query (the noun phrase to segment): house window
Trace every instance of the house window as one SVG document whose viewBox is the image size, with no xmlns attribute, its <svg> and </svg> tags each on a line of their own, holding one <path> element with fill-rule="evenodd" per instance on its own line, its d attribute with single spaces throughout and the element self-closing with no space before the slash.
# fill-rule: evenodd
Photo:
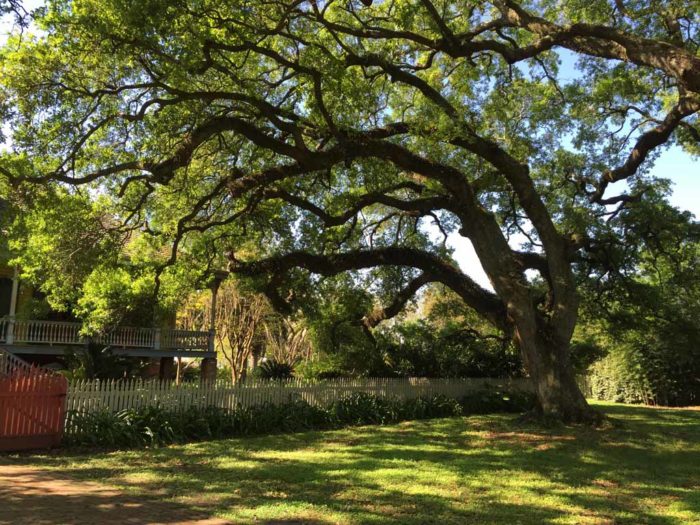
<svg viewBox="0 0 700 525">
<path fill-rule="evenodd" d="M 13 283 L 12 279 L 6 278 L 0 278 L 0 317 L 9 315 L 12 292 Z"/>
</svg>

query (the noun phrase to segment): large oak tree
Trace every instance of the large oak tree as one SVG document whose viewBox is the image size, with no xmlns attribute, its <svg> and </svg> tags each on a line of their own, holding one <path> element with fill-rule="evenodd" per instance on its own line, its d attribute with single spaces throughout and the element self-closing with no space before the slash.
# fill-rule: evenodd
<svg viewBox="0 0 700 525">
<path fill-rule="evenodd" d="M 1 160 L 0 171 L 15 185 L 65 185 L 110 198 L 125 231 L 137 231 L 170 250 L 157 265 L 156 278 L 186 254 L 214 266 L 224 254 L 233 272 L 265 279 L 267 293 L 280 305 L 294 300 L 293 290 L 320 277 L 355 271 L 356 279 L 379 278 L 382 296 L 396 295 L 364 318 L 368 328 L 393 315 L 426 283 L 439 282 L 455 291 L 466 304 L 515 341 L 536 387 L 541 411 L 572 421 L 593 417 L 575 382 L 569 362 L 569 345 L 577 320 L 579 270 L 604 256 L 603 240 L 624 239 L 627 230 L 616 221 L 655 188 L 647 169 L 662 146 L 677 141 L 697 153 L 700 68 L 697 1 L 562 0 L 516 1 L 387 0 L 383 1 L 109 0 L 52 0 L 44 14 L 36 15 L 37 36 L 10 40 L 2 54 L 3 112 L 14 146 Z M 483 288 L 455 263 L 440 236 L 457 235 L 473 246 L 493 289 Z"/>
</svg>

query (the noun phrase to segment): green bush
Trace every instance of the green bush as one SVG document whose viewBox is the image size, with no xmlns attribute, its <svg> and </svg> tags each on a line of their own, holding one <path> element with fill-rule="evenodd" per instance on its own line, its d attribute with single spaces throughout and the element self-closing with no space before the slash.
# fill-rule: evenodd
<svg viewBox="0 0 700 525">
<path fill-rule="evenodd" d="M 591 396 L 595 399 L 616 402 L 654 404 L 656 400 L 655 390 L 649 380 L 647 370 L 636 362 L 640 355 L 622 352 L 613 352 L 593 365 L 588 371 L 588 380 L 591 390 Z"/>
<path fill-rule="evenodd" d="M 382 397 L 366 393 L 356 393 L 334 402 L 327 408 L 316 407 L 300 399 L 292 399 L 287 403 L 278 405 L 267 403 L 251 407 L 238 407 L 232 411 L 213 407 L 199 408 L 193 407 L 183 410 L 170 410 L 158 406 L 124 410 L 114 413 L 105 410 L 87 413 L 73 411 L 68 414 L 68 426 L 75 430 L 64 437 L 64 444 L 71 446 L 97 446 L 109 448 L 129 448 L 147 446 L 161 446 L 166 444 L 247 435 L 297 432 L 306 430 L 339 428 L 345 426 L 395 423 L 399 421 L 459 416 L 463 414 L 484 413 L 498 411 L 523 411 L 534 407 L 534 397 L 529 394 L 484 391 L 472 394 L 459 401 L 442 395 L 404 400 Z"/>
<path fill-rule="evenodd" d="M 522 376 L 523 367 L 519 352 L 514 347 L 495 338 L 478 338 L 465 331 L 465 326 L 461 323 L 450 322 L 441 325 L 425 320 L 400 323 L 390 330 L 379 335 L 378 340 L 387 361 L 393 364 L 389 370 L 383 371 L 383 375 L 393 373 L 401 377 L 516 377 Z"/>
<path fill-rule="evenodd" d="M 397 408 L 398 402 L 391 399 L 384 398 L 373 395 L 367 393 L 359 392 L 342 399 L 333 402 L 329 408 L 332 419 L 342 425 L 386 424 L 398 420 Z"/>
<path fill-rule="evenodd" d="M 290 364 L 268 359 L 253 371 L 254 376 L 263 379 L 279 380 L 292 378 L 294 374 L 294 369 Z"/>
<path fill-rule="evenodd" d="M 533 408 L 536 403 L 536 398 L 534 394 L 529 392 L 510 392 L 491 390 L 484 390 L 472 393 L 459 399 L 459 402 L 465 415 L 470 414 L 483 414 L 495 412 L 524 412 Z"/>
<path fill-rule="evenodd" d="M 442 395 L 430 397 L 421 397 L 408 400 L 401 404 L 400 409 L 400 418 L 403 420 L 414 420 L 427 419 L 439 417 L 448 417 L 459 416 L 463 414 L 463 409 L 458 400 Z"/>
</svg>

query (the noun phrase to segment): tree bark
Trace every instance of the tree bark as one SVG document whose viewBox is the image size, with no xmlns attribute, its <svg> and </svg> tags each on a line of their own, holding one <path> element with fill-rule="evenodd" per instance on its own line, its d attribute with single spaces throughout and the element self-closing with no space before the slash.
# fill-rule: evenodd
<svg viewBox="0 0 700 525">
<path fill-rule="evenodd" d="M 573 423 L 598 423 L 602 416 L 589 406 L 576 381 L 569 357 L 569 342 L 556 341 L 547 328 L 532 329 L 516 325 L 515 338 L 527 370 L 533 383 L 538 403 L 536 411 L 539 415 Z"/>
</svg>

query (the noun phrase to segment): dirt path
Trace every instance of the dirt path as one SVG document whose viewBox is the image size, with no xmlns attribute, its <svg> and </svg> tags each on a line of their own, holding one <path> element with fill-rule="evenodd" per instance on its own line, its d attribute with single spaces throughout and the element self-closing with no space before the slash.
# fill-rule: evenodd
<svg viewBox="0 0 700 525">
<path fill-rule="evenodd" d="M 153 498 L 129 496 L 116 489 L 93 482 L 79 481 L 31 467 L 15 465 L 4 465 L 0 463 L 0 525 L 88 525 L 144 524 L 193 525 L 225 525 L 229 522 L 214 519 L 175 503 L 159 501 Z"/>
</svg>

